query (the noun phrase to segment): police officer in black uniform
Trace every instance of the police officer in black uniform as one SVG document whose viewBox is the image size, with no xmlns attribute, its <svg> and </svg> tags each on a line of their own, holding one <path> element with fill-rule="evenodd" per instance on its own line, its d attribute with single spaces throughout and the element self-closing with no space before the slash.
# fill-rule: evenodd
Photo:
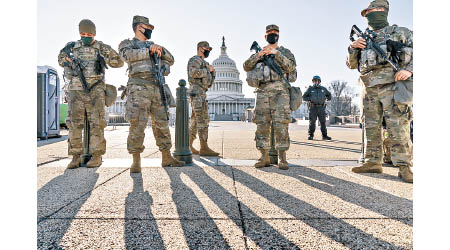
<svg viewBox="0 0 450 250">
<path fill-rule="evenodd" d="M 326 110 L 326 105 L 325 101 L 331 100 L 331 93 L 324 87 L 320 85 L 321 81 L 320 76 L 315 75 L 312 80 L 314 86 L 310 86 L 303 96 L 303 100 L 308 102 L 309 112 L 309 129 L 308 131 L 309 135 L 308 140 L 313 140 L 315 129 L 317 117 L 319 118 L 320 126 L 322 134 L 322 140 L 332 140 L 327 134 L 326 123 L 326 115 L 325 108 Z"/>
</svg>

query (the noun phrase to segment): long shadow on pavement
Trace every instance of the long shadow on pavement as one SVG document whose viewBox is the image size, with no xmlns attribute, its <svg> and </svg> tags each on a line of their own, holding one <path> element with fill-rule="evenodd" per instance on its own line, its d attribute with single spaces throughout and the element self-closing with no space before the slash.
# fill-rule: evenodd
<svg viewBox="0 0 450 250">
<path fill-rule="evenodd" d="M 128 195 L 125 202 L 125 214 L 124 237 L 126 249 L 164 249 L 165 247 L 155 219 L 154 218 L 151 209 L 151 205 L 153 204 L 153 200 L 148 191 L 144 191 L 142 175 L 140 174 L 131 174 L 131 178 L 133 179 L 133 190 Z"/>
<path fill-rule="evenodd" d="M 271 168 L 264 169 L 264 171 L 273 173 L 273 172 L 295 178 L 307 185 L 328 193 L 343 200 L 372 211 L 410 226 L 412 226 L 412 220 L 411 220 L 413 208 L 413 203 L 411 200 L 393 195 L 386 192 L 334 177 L 313 169 L 297 165 L 295 165 L 296 167 L 291 168 L 287 171 Z M 402 211 L 407 211 L 407 215 L 402 214 Z M 408 219 L 404 220 L 406 216 Z"/>
<path fill-rule="evenodd" d="M 291 141 L 292 144 L 307 146 L 321 148 L 334 150 L 350 152 L 357 153 L 361 153 L 361 151 L 357 149 L 355 149 L 343 147 L 334 146 L 321 144 L 317 144 L 305 142 L 295 141 Z"/>
<path fill-rule="evenodd" d="M 286 249 L 299 249 L 295 245 L 266 222 L 255 214 L 246 206 L 238 201 L 236 197 L 224 188 L 207 174 L 201 167 L 195 166 L 182 168 L 171 168 L 165 169 L 171 179 L 171 185 L 174 183 L 181 183 L 180 176 L 182 173 L 189 177 L 221 210 L 235 225 L 243 230 L 244 235 L 254 241 L 261 249 L 275 249 L 279 248 Z M 215 231 L 213 231 L 222 242 L 215 242 L 211 241 L 205 242 L 212 234 L 212 230 L 208 231 L 209 235 L 199 232 L 192 236 L 194 229 L 186 225 L 186 221 L 181 220 L 182 225 L 188 244 L 191 249 L 196 249 L 202 246 L 199 242 L 203 243 L 207 247 L 214 246 L 215 249 L 228 249 L 229 247 L 224 240 L 222 235 L 217 227 L 209 225 Z M 173 199 L 177 205 L 178 211 L 183 211 L 179 209 L 187 209 L 180 205 L 185 201 L 191 202 L 193 199 L 198 204 L 194 207 L 201 206 L 197 198 L 190 188 L 184 185 L 172 186 L 174 192 Z M 264 230 L 265 235 L 261 235 L 261 232 L 254 228 L 250 228 L 246 229 L 239 211 L 241 208 L 247 210 L 253 218 L 258 218 Z M 217 166 L 212 168 L 225 172 L 224 167 Z M 198 168 L 198 171 L 189 170 L 188 168 Z M 207 215 L 207 211 L 201 212 Z M 209 223 L 214 223 L 211 219 Z"/>
<path fill-rule="evenodd" d="M 71 170 L 66 169 L 63 175 L 57 176 L 40 188 L 37 193 L 38 228 L 37 247 L 40 249 L 62 249 L 59 245 L 79 210 L 85 202 L 90 196 L 99 177 L 97 172 L 97 168 L 79 168 Z M 67 206 L 74 204 L 77 206 L 71 206 L 68 217 L 61 220 L 55 220 L 49 219 L 53 215 Z"/>
<path fill-rule="evenodd" d="M 183 173 L 186 174 L 190 171 L 184 171 L 184 168 L 195 168 L 198 166 L 192 166 L 184 167 L 164 168 L 170 179 L 170 184 L 173 192 L 172 194 L 172 198 L 176 206 L 180 220 L 181 226 L 183 230 L 187 244 L 190 249 L 206 248 L 209 246 L 213 246 L 218 249 L 230 249 L 230 247 L 224 238 L 219 229 L 212 219 L 195 194 L 182 180 L 180 175 Z"/>
<path fill-rule="evenodd" d="M 337 242 L 338 242 L 352 249 L 358 249 L 369 246 L 376 249 L 383 249 L 400 248 L 393 244 L 377 238 L 372 235 L 361 230 L 339 218 L 335 217 L 328 213 L 316 207 L 311 205 L 304 201 L 300 200 L 285 192 L 279 190 L 265 183 L 259 179 L 238 169 L 233 168 L 235 180 L 271 202 L 301 221 Z M 216 169 L 233 179 L 232 176 L 221 168 Z M 312 218 L 307 214 L 312 214 L 317 218 Z"/>
</svg>

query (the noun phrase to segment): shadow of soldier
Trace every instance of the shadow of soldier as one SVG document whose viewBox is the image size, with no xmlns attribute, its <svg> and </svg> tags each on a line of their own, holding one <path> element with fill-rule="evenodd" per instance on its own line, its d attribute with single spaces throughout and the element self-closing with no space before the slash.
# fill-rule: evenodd
<svg viewBox="0 0 450 250">
<path fill-rule="evenodd" d="M 364 248 L 368 246 L 375 248 L 384 249 L 399 248 L 391 243 L 375 237 L 371 234 L 367 233 L 343 220 L 332 215 L 302 200 L 298 199 L 287 193 L 279 190 L 271 186 L 257 178 L 237 168 L 233 168 L 233 175 L 224 170 L 224 168 L 218 168 L 216 169 L 228 176 L 251 190 L 276 205 L 287 213 L 335 241 L 340 243 L 347 247 L 354 249 Z M 263 240 L 267 237 L 272 237 L 263 230 L 254 232 L 258 234 L 264 234 L 259 236 Z M 265 168 L 266 172 L 275 171 L 283 172 L 284 171 L 272 168 Z M 253 221 L 252 221 L 253 226 L 263 228 Z M 290 230 L 302 230 L 301 228 Z M 292 171 L 291 168 L 285 172 Z"/>
<path fill-rule="evenodd" d="M 37 241 L 37 245 L 39 249 L 46 249 L 53 248 L 60 249 L 60 243 L 80 209 L 89 197 L 97 182 L 99 175 L 96 168 L 80 168 L 71 170 L 65 169 L 64 174 L 56 177 L 51 180 L 39 189 L 37 193 L 38 234 Z"/>
<path fill-rule="evenodd" d="M 326 192 L 343 200 L 382 215 L 410 226 L 412 226 L 413 220 L 404 218 L 412 218 L 413 205 L 413 201 L 405 198 L 396 196 L 386 192 L 365 186 L 328 175 L 314 169 L 296 165 L 294 167 L 290 168 L 289 171 L 282 171 L 272 168 L 263 169 L 267 172 L 273 172 L 295 178 L 303 183 L 322 191 Z"/>
<path fill-rule="evenodd" d="M 141 173 L 137 174 L 133 173 L 131 177 L 133 180 L 133 189 L 126 198 L 125 203 L 125 214 L 124 237 L 126 249 L 165 249 L 164 244 L 155 219 L 152 214 L 151 207 L 153 200 L 148 191 L 144 191 L 142 175 Z"/>
<path fill-rule="evenodd" d="M 243 238 L 250 238 L 259 247 L 263 249 L 276 248 L 283 248 L 296 249 L 295 244 L 290 241 L 270 225 L 251 211 L 251 209 L 238 201 L 234 194 L 224 188 L 216 181 L 208 175 L 202 167 L 193 164 L 193 166 L 181 168 L 166 168 L 165 170 L 170 177 L 173 194 L 173 199 L 176 205 L 177 209 L 188 246 L 192 249 L 205 248 L 226 249 L 230 248 L 222 233 L 215 223 L 215 221 L 223 220 L 223 218 L 211 218 L 206 210 L 193 191 L 191 187 L 187 186 L 183 181 L 181 176 L 185 175 L 196 184 L 221 211 L 226 215 L 227 219 L 231 220 L 236 226 L 242 230 Z M 261 228 L 246 227 L 240 213 L 241 209 L 247 211 L 249 218 L 259 220 L 261 224 Z M 231 172 L 231 167 L 208 166 L 208 168 L 220 169 L 224 172 Z M 262 227 L 266 234 L 262 235 L 259 231 Z M 186 218 L 195 218 L 190 220 Z"/>
</svg>

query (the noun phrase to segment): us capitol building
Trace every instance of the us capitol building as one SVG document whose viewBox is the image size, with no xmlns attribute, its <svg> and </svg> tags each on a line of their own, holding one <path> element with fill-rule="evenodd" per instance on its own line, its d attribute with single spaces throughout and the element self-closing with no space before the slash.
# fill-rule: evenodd
<svg viewBox="0 0 450 250">
<path fill-rule="evenodd" d="M 244 94 L 242 92 L 242 82 L 239 78 L 240 73 L 236 67 L 235 61 L 228 57 L 226 51 L 225 40 L 223 36 L 222 40 L 221 55 L 213 61 L 212 65 L 214 66 L 216 73 L 215 81 L 211 87 L 207 92 L 208 110 L 211 120 L 220 121 L 235 121 L 240 120 L 243 114 L 247 108 L 253 108 L 255 103 L 255 98 L 244 98 Z"/>
</svg>

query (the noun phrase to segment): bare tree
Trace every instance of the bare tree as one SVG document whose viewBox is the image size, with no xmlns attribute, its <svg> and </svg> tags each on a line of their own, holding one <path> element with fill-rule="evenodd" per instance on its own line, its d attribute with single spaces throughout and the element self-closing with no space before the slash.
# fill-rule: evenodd
<svg viewBox="0 0 450 250">
<path fill-rule="evenodd" d="M 335 80 L 330 82 L 328 88 L 332 95 L 332 99 L 327 107 L 328 112 L 336 116 L 343 116 L 352 114 L 356 113 L 358 109 L 352 105 L 352 99 L 357 96 L 357 95 L 352 87 L 348 85 L 348 82 L 340 80 Z"/>
</svg>

